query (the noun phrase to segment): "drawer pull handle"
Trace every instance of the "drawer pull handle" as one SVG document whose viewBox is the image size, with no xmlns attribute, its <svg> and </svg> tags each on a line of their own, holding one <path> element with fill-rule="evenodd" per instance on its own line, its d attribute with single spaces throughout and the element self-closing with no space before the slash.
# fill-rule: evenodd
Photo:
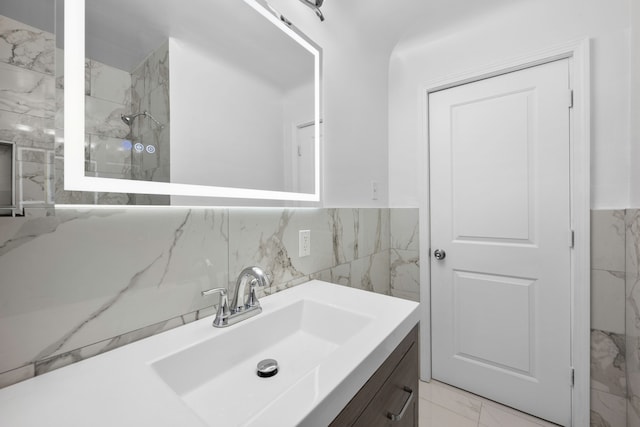
<svg viewBox="0 0 640 427">
<path fill-rule="evenodd" d="M 394 414 L 390 412 L 387 413 L 387 417 L 392 421 L 397 422 L 395 421 L 400 421 L 411 404 L 413 400 L 414 395 L 414 391 L 410 388 L 404 385 L 403 390 L 404 391 L 410 394 L 409 395 L 402 408 L 399 414 Z"/>
</svg>

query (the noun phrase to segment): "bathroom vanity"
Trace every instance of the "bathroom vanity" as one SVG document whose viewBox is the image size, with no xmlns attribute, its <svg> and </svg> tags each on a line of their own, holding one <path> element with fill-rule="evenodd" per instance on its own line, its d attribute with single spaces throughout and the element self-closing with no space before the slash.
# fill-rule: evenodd
<svg viewBox="0 0 640 427">
<path fill-rule="evenodd" d="M 144 426 L 246 426 L 417 425 L 417 343 L 418 303 L 319 281 L 312 281 L 261 299 L 262 310 L 260 314 L 226 328 L 214 328 L 209 317 L 0 390 L 0 412 L 3 425 L 20 426 L 62 425 L 69 426 Z M 257 375 L 256 364 L 267 358 L 277 360 L 279 367 L 277 375 L 266 378 Z"/>
<path fill-rule="evenodd" d="M 331 427 L 348 426 L 382 426 L 386 425 L 403 426 L 418 426 L 418 386 L 419 370 L 418 347 L 418 326 L 416 326 L 395 349 L 382 365 L 330 425 Z"/>
</svg>

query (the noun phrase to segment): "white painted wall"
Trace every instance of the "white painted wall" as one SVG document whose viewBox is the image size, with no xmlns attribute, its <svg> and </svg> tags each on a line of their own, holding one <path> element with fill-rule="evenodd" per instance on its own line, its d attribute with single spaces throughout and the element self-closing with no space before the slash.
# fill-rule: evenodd
<svg viewBox="0 0 640 427">
<path fill-rule="evenodd" d="M 389 51 L 367 41 L 345 14 L 337 13 L 338 3 L 326 2 L 322 9 L 328 18 L 321 23 L 313 12 L 296 1 L 286 0 L 273 0 L 269 3 L 323 48 L 323 119 L 325 123 L 323 141 L 323 205 L 327 207 L 362 207 L 387 206 L 388 157 L 388 112 L 387 107 Z M 377 201 L 371 200 L 371 181 L 379 182 L 379 197 Z"/>
<path fill-rule="evenodd" d="M 171 140 L 171 176 L 172 182 L 270 190 L 282 190 L 284 181 L 284 156 L 282 144 L 268 144 L 264 141 L 283 141 L 283 95 L 280 90 L 256 78 L 245 71 L 198 51 L 184 41 L 170 38 L 169 42 L 170 56 Z M 238 91 L 239 86 L 245 90 Z"/>
<path fill-rule="evenodd" d="M 577 0 L 555 1 L 543 0 L 517 3 L 434 34 L 429 34 L 427 29 L 415 31 L 396 46 L 390 60 L 389 93 L 389 206 L 419 206 L 419 198 L 424 189 L 418 185 L 421 170 L 426 164 L 419 157 L 423 123 L 420 88 L 425 84 L 516 57 L 578 38 L 588 37 L 592 38 L 592 208 L 599 209 L 628 207 L 630 182 L 629 151 L 630 55 L 629 0 Z"/>
</svg>

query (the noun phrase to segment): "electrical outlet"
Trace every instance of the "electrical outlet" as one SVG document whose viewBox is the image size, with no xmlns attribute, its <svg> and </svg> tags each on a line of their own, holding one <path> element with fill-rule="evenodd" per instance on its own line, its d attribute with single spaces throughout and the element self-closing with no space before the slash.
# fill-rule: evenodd
<svg viewBox="0 0 640 427">
<path fill-rule="evenodd" d="M 299 257 L 303 257 L 308 256 L 311 254 L 310 230 L 299 230 Z"/>
</svg>

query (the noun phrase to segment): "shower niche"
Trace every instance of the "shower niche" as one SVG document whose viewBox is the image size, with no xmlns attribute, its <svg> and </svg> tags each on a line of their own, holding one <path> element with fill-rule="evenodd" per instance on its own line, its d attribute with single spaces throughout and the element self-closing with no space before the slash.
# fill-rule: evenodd
<svg viewBox="0 0 640 427">
<path fill-rule="evenodd" d="M 16 211 L 15 184 L 15 154 L 14 149 L 15 145 L 13 142 L 5 141 L 0 141 L 0 216 L 15 215 Z"/>
<path fill-rule="evenodd" d="M 59 2 L 57 27 L 66 29 L 56 33 L 56 85 L 57 91 L 56 152 L 59 157 L 64 152 L 64 190 L 58 189 L 55 203 L 84 203 L 152 205 L 229 204 L 234 199 L 290 200 L 315 202 L 319 200 L 320 140 L 320 80 L 321 50 L 263 0 L 194 0 L 188 9 L 171 0 L 85 0 Z M 78 112 L 79 99 L 64 93 L 79 93 L 78 78 L 65 79 L 65 70 L 77 70 L 84 59 L 84 108 Z M 84 16 L 84 27 L 77 26 L 78 16 Z M 85 53 L 81 59 L 77 52 L 83 45 Z M 83 123 L 83 142 L 77 125 Z M 84 44 L 76 44 L 78 37 L 84 37 Z M 202 197 L 216 196 L 220 202 Z"/>
</svg>

